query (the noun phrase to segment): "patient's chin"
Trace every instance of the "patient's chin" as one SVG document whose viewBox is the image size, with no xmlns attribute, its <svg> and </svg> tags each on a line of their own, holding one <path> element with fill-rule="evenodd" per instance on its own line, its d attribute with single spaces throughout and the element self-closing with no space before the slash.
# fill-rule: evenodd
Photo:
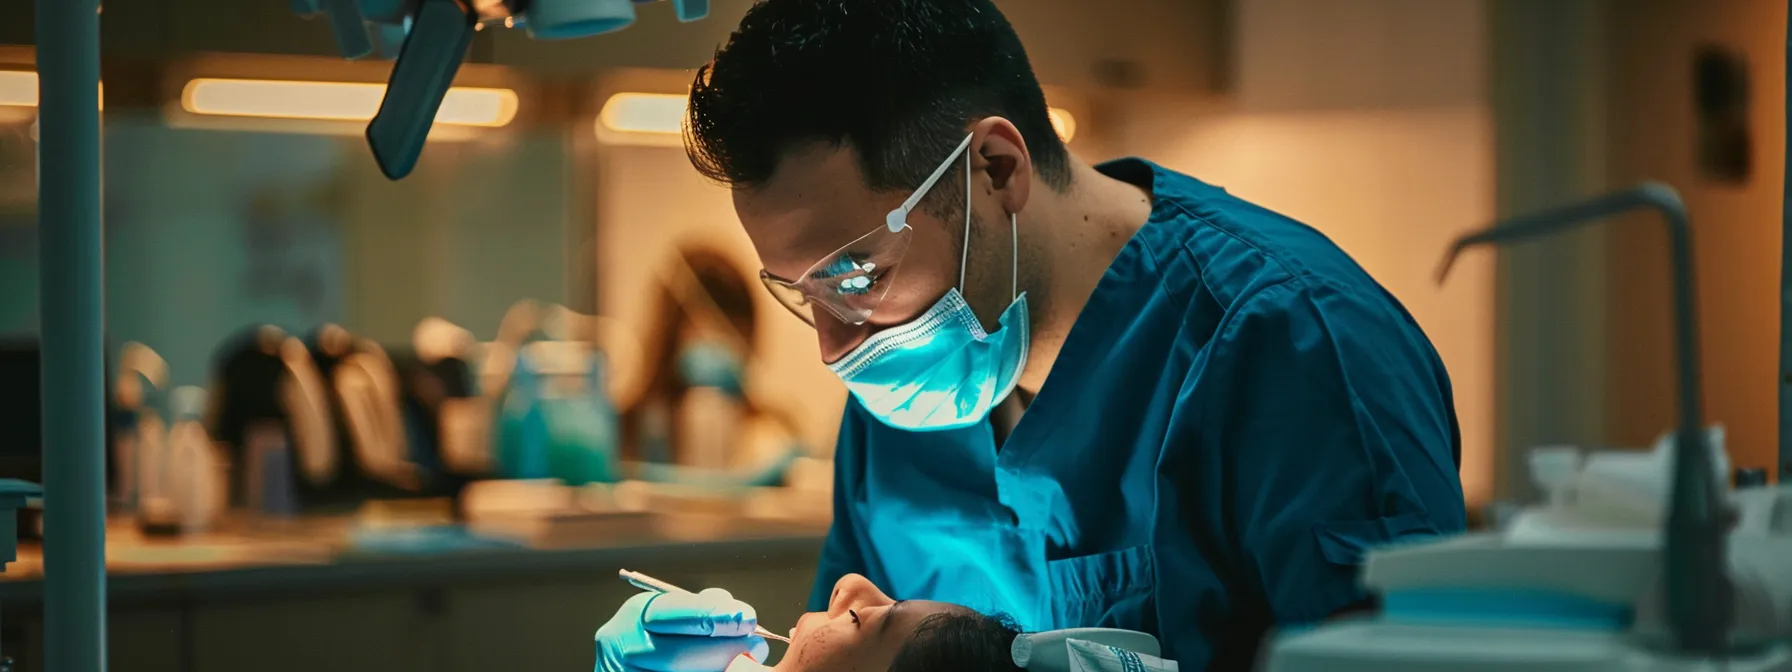
<svg viewBox="0 0 1792 672">
<path fill-rule="evenodd" d="M 801 616 L 789 634 L 793 644 L 802 642 L 813 628 L 807 627 L 811 622 L 817 619 L 825 619 L 826 615 L 819 612 L 810 612 Z"/>
</svg>

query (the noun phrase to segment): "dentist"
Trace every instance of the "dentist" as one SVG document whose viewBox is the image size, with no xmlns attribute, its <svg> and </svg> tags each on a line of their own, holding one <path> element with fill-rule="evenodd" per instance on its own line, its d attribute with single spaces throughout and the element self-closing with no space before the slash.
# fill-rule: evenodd
<svg viewBox="0 0 1792 672">
<path fill-rule="evenodd" d="M 1026 631 L 1097 625 L 1157 634 L 1168 657 L 1193 670 L 1250 670 L 1265 632 L 1373 606 L 1354 580 L 1365 549 L 1409 537 L 1454 534 L 1464 529 L 1459 434 L 1448 373 L 1424 333 L 1402 305 L 1322 233 L 1196 179 L 1135 158 L 1089 166 L 1060 142 L 1022 44 L 992 0 L 762 0 L 697 77 L 689 98 L 686 151 L 700 172 L 732 187 L 736 210 L 762 261 L 765 287 L 816 330 L 823 358 L 852 392 L 838 437 L 835 515 L 810 607 L 821 611 L 840 576 L 860 573 L 893 598 L 943 601 L 1010 616 Z M 635 597 L 598 634 L 599 670 L 715 671 L 741 652 L 764 653 L 750 609 L 717 591 L 695 597 Z"/>
</svg>

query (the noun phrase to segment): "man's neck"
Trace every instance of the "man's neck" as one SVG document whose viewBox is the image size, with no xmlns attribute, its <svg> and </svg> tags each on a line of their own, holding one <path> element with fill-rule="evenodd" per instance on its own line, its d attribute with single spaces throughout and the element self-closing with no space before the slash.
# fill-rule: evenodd
<svg viewBox="0 0 1792 672">
<path fill-rule="evenodd" d="M 1103 275 L 1127 242 L 1148 221 L 1152 207 L 1150 191 L 1108 176 L 1073 158 L 1073 186 L 1063 194 L 1040 188 L 1048 200 L 1038 205 L 1043 219 L 1035 229 L 1039 232 L 1038 265 L 1030 274 L 1029 293 L 1039 298 L 1028 302 L 1033 317 L 1028 360 L 1018 386 L 1032 395 L 1042 386 L 1071 329 Z"/>
</svg>

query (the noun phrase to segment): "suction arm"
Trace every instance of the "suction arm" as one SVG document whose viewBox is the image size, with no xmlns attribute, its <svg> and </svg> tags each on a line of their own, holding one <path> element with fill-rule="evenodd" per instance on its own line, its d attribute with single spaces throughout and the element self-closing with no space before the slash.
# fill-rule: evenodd
<svg viewBox="0 0 1792 672">
<path fill-rule="evenodd" d="M 621 30 L 635 22 L 635 5 L 657 0 L 287 0 L 293 12 L 301 16 L 327 16 L 343 58 L 356 59 L 375 53 L 397 55 L 379 111 L 367 127 L 366 137 L 381 172 L 391 180 L 401 179 L 414 170 L 440 107 L 470 47 L 474 33 L 484 23 L 501 21 L 506 26 L 522 26 L 535 39 L 563 39 L 587 37 Z M 709 11 L 709 0 L 672 0 L 679 21 L 688 22 L 703 19 Z"/>
<path fill-rule="evenodd" d="M 1454 242 L 1438 272 L 1440 284 L 1463 249 L 1478 245 L 1508 243 L 1559 232 L 1638 209 L 1654 209 L 1663 215 L 1669 232 L 1672 269 L 1679 419 L 1675 445 L 1673 481 L 1666 533 L 1667 602 L 1671 626 L 1680 649 L 1687 653 L 1721 657 L 1727 648 L 1732 618 L 1733 588 L 1728 578 L 1726 538 L 1733 519 L 1720 487 L 1702 425 L 1703 417 L 1690 226 L 1683 202 L 1670 186 L 1647 182 L 1638 187 L 1540 213 L 1508 219 L 1482 231 L 1467 235 Z"/>
<path fill-rule="evenodd" d="M 415 167 L 439 109 L 470 46 L 479 18 L 470 7 L 456 0 L 421 0 L 412 18 L 411 29 L 400 50 L 389 78 L 387 91 L 376 114 L 366 129 L 366 137 L 379 168 L 388 179 L 397 180 L 407 176 Z"/>
</svg>

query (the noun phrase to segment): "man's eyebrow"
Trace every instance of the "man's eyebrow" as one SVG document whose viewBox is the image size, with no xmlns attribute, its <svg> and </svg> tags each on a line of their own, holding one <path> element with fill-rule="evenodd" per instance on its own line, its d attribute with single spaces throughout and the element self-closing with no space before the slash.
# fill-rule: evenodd
<svg viewBox="0 0 1792 672">
<path fill-rule="evenodd" d="M 898 611 L 906 604 L 906 600 L 896 601 L 886 612 L 879 625 L 879 634 L 880 636 L 886 633 L 892 621 L 896 616 Z"/>
</svg>

